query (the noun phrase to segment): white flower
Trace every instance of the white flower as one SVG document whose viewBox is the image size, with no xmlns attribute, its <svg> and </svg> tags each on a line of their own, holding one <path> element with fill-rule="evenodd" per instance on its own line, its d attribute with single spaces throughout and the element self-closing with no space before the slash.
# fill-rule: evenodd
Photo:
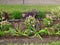
<svg viewBox="0 0 60 45">
<path fill-rule="evenodd" d="M 29 17 L 33 17 L 31 16 L 29 15 Z"/>
<path fill-rule="evenodd" d="M 31 25 L 34 27 L 36 25 Z"/>
<path fill-rule="evenodd" d="M 48 21 L 49 26 L 50 25 L 50 21 Z"/>
</svg>

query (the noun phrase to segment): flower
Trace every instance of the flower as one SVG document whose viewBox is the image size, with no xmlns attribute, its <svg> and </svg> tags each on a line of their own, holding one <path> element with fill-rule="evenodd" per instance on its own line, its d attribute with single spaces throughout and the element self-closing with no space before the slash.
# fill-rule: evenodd
<svg viewBox="0 0 60 45">
<path fill-rule="evenodd" d="M 50 25 L 50 21 L 48 21 L 49 26 Z"/>
<path fill-rule="evenodd" d="M 31 25 L 34 27 L 36 25 Z"/>
</svg>

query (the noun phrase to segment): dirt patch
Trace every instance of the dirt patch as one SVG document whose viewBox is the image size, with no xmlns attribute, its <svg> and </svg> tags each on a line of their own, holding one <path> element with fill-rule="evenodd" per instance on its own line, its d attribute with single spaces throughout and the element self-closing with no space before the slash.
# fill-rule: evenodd
<svg viewBox="0 0 60 45">
<path fill-rule="evenodd" d="M 6 38 L 0 38 L 0 44 L 3 44 L 12 43 L 22 44 L 27 43 L 25 44 L 29 43 L 27 44 L 35 43 L 39 43 L 37 44 L 44 43 L 49 43 L 53 41 L 60 41 L 60 37 L 56 37 L 58 36 L 54 37 L 46 37 L 41 40 L 42 39 L 37 38 L 33 38 L 29 37 L 30 38 L 24 37 L 18 37 Z"/>
</svg>

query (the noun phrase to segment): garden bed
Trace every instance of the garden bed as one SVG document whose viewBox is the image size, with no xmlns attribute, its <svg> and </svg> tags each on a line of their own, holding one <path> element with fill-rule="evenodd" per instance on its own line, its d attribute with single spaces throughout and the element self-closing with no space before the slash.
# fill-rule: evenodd
<svg viewBox="0 0 60 45">
<path fill-rule="evenodd" d="M 9 21 L 16 30 L 17 25 L 21 30 L 27 29 L 26 28 L 26 27 L 24 23 L 24 20 L 22 19 L 18 19 L 14 20 L 9 20 Z M 40 28 L 44 28 L 45 27 L 43 23 L 43 19 L 39 19 L 39 23 L 37 23 L 36 27 L 38 31 Z M 53 25 L 60 23 L 60 20 L 51 20 L 53 21 Z"/>
<path fill-rule="evenodd" d="M 56 12 L 54 13 L 54 11 L 53 12 L 54 14 L 51 13 L 51 12 L 40 12 L 40 11 L 38 11 L 36 12 L 36 10 L 32 10 L 33 11 L 25 12 L 23 14 L 20 12 L 19 11 L 14 11 L 9 14 L 9 13 L 6 12 L 0 12 L 0 17 L 2 18 L 0 19 L 0 42 L 2 45 L 3 43 L 6 44 L 6 43 L 19 43 L 19 44 L 28 43 L 29 45 L 30 43 L 49 43 L 54 41 L 60 41 L 60 20 L 58 20 L 58 16 L 57 15 L 59 15 L 60 13 L 58 13 Z M 55 13 L 56 13 L 56 17 L 55 17 Z M 52 15 L 54 15 L 53 17 Z M 43 20 L 41 20 L 42 18 Z M 55 18 L 56 20 L 54 20 Z M 58 12 L 59 12 L 59 11 Z M 38 12 L 38 13 L 37 12 Z M 3 13 L 3 14 L 2 14 Z M 48 15 L 48 16 L 47 16 Z"/>
</svg>

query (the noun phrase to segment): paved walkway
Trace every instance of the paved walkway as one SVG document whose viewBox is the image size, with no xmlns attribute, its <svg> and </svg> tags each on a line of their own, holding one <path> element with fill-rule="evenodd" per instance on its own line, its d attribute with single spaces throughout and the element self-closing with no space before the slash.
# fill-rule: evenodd
<svg viewBox="0 0 60 45">
<path fill-rule="evenodd" d="M 0 4 L 24 4 L 22 3 L 27 4 L 60 4 L 60 0 L 24 0 L 24 3 L 23 0 L 0 0 Z"/>
</svg>

